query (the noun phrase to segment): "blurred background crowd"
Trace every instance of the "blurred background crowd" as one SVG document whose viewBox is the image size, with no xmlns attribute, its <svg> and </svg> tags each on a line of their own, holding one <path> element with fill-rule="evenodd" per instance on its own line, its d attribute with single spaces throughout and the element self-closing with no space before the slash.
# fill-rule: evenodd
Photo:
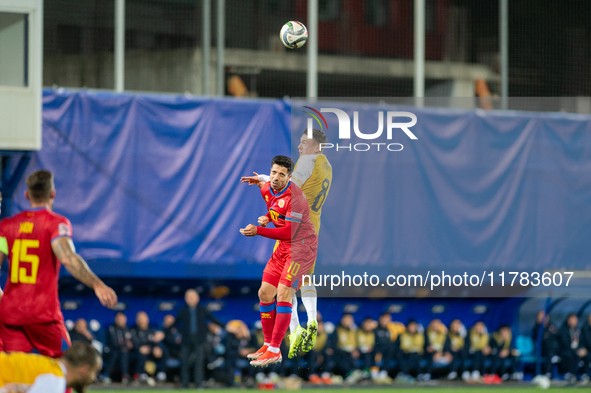
<svg viewBox="0 0 591 393">
<path fill-rule="evenodd" d="M 265 369 L 251 367 L 246 356 L 262 345 L 263 337 L 260 321 L 250 326 L 240 320 L 221 321 L 203 306 L 196 290 L 188 290 L 185 296 L 186 305 L 176 315 L 168 314 L 160 321 L 151 321 L 147 313 L 142 311 L 128 317 L 124 312 L 118 312 L 109 328 L 92 331 L 84 319 L 78 319 L 70 332 L 72 341 L 92 342 L 102 351 L 105 364 L 102 375 L 103 383 L 119 382 L 137 384 L 176 382 L 186 387 L 191 381 L 199 385 L 247 386 L 270 380 L 277 382 L 280 378 L 294 376 L 313 384 L 354 384 L 369 381 L 380 384 L 391 384 L 394 380 L 402 382 L 437 380 L 462 380 L 469 382 L 499 383 L 508 380 L 522 380 L 525 372 L 532 375 L 540 373 L 552 378 L 589 381 L 591 357 L 591 315 L 581 322 L 575 313 L 569 314 L 562 326 L 556 326 L 543 311 L 539 311 L 531 326 L 531 336 L 516 335 L 508 324 L 499 325 L 493 332 L 481 320 L 467 327 L 459 316 L 446 325 L 441 319 L 394 321 L 390 312 L 357 318 L 352 313 L 344 313 L 340 320 L 326 321 L 320 316 L 317 342 L 312 351 L 292 359 L 287 358 L 289 343 L 287 337 L 282 348 L 284 362 Z M 541 370 L 535 367 L 536 352 L 541 354 Z"/>
</svg>

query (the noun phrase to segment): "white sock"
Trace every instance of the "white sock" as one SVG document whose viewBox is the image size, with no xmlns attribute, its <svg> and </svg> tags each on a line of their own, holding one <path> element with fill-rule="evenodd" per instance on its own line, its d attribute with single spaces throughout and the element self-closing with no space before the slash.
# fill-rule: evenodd
<svg viewBox="0 0 591 393">
<path fill-rule="evenodd" d="M 297 305 L 297 298 L 295 293 L 293 293 L 292 296 L 292 311 L 290 325 L 290 332 L 293 334 L 297 329 L 300 325 L 298 314 Z"/>
<path fill-rule="evenodd" d="M 304 305 L 307 312 L 308 322 L 312 321 L 317 319 L 317 294 L 315 286 L 312 284 L 305 284 L 307 285 L 302 285 L 301 290 L 301 294 L 302 302 Z"/>
<path fill-rule="evenodd" d="M 270 346 L 270 343 L 264 342 L 264 345 L 269 346 Z"/>
<path fill-rule="evenodd" d="M 277 347 L 269 347 L 267 350 L 273 353 L 275 353 L 275 354 L 280 352 L 280 349 Z"/>
</svg>

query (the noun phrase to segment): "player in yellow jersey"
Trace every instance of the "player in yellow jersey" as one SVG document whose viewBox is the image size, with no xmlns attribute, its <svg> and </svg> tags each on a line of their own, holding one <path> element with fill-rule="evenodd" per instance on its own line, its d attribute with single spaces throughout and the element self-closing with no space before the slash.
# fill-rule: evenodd
<svg viewBox="0 0 591 393">
<path fill-rule="evenodd" d="M 329 192 L 332 181 L 332 168 L 326 157 L 322 152 L 322 144 L 327 142 L 327 137 L 323 131 L 314 128 L 312 139 L 308 138 L 306 129 L 300 139 L 298 149 L 300 156 L 293 171 L 291 180 L 302 190 L 308 201 L 310 212 L 310 218 L 317 234 L 319 233 L 321 221 L 320 219 L 322 207 Z M 294 357 L 298 350 L 309 351 L 314 345 L 317 333 L 317 294 L 315 286 L 311 283 L 302 283 L 301 292 L 302 301 L 306 309 L 308 317 L 307 329 L 303 329 L 300 325 L 297 310 L 297 298 L 294 291 L 292 297 L 292 317 L 290 325 L 290 341 L 289 358 Z M 255 176 L 241 177 L 241 183 L 256 184 L 260 187 L 270 180 L 268 175 L 259 175 L 254 171 Z M 307 274 L 311 275 L 314 271 L 314 265 Z"/>
<path fill-rule="evenodd" d="M 102 367 L 102 361 L 98 352 L 89 343 L 76 342 L 65 352 L 61 358 L 55 359 L 40 355 L 19 352 L 7 353 L 0 352 L 0 393 L 63 393 L 67 388 L 71 388 L 80 393 L 84 392 L 84 388 L 94 382 L 99 371 Z"/>
</svg>

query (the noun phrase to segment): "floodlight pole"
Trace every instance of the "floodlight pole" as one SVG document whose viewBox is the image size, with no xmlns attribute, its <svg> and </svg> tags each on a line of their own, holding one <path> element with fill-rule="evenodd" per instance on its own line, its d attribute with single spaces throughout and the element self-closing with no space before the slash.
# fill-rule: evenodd
<svg viewBox="0 0 591 393">
<path fill-rule="evenodd" d="M 308 16 L 307 27 L 308 31 L 307 50 L 307 58 L 308 62 L 307 73 L 307 98 L 317 98 L 318 94 L 318 0 L 308 0 Z"/>
<path fill-rule="evenodd" d="M 216 90 L 217 95 L 221 97 L 225 96 L 225 70 L 224 63 L 225 41 L 225 0 L 217 0 L 217 40 L 216 49 L 217 53 Z"/>
<path fill-rule="evenodd" d="M 208 95 L 209 91 L 208 87 L 209 83 L 209 77 L 211 36 L 211 0 L 203 0 L 202 7 L 203 12 L 202 19 L 202 88 L 202 95 Z"/>
<path fill-rule="evenodd" d="M 508 53 L 509 23 L 508 16 L 509 12 L 508 5 L 508 0 L 500 0 L 499 5 L 499 19 L 500 27 L 499 25 L 500 58 L 501 84 L 501 93 L 502 109 L 508 109 L 508 102 L 509 90 L 508 79 L 509 75 L 508 58 Z"/>
<path fill-rule="evenodd" d="M 422 103 L 425 92 L 425 39 L 426 29 L 425 14 L 426 4 L 425 0 L 415 0 L 414 3 L 414 97 L 422 99 L 416 101 L 418 106 L 422 106 Z"/>
<path fill-rule="evenodd" d="M 123 92 L 124 88 L 125 68 L 125 0 L 115 0 L 115 31 L 114 54 L 114 76 L 115 92 Z"/>
</svg>

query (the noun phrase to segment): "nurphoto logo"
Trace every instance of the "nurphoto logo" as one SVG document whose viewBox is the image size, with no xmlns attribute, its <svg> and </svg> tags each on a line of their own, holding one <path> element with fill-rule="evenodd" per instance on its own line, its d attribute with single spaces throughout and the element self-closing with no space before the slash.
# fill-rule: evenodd
<svg viewBox="0 0 591 393">
<path fill-rule="evenodd" d="M 353 111 L 353 130 L 357 138 L 365 140 L 376 140 L 382 136 L 384 129 L 384 122 L 386 122 L 386 137 L 387 141 L 391 141 L 396 130 L 401 130 L 412 140 L 417 140 L 416 135 L 409 129 L 418 123 L 416 115 L 410 112 L 400 111 L 378 111 L 378 130 L 372 133 L 366 133 L 361 131 L 359 124 L 359 111 Z M 311 112 L 303 111 L 312 117 L 307 119 L 307 130 L 308 138 L 312 138 L 313 129 L 315 120 L 323 131 L 325 127 L 328 132 L 328 124 L 325 117 L 322 113 L 332 113 L 336 115 L 338 120 L 338 130 L 339 140 L 344 140 L 344 142 L 351 139 L 351 120 L 349 115 L 343 110 L 336 108 L 321 108 L 320 111 L 306 106 Z M 324 143 L 321 144 L 322 149 L 329 149 L 333 148 L 337 151 L 343 150 L 350 151 L 368 151 L 374 149 L 380 150 L 397 151 L 403 150 L 403 145 L 400 143 L 373 142 L 369 143 L 342 144 Z M 411 121 L 400 122 L 400 118 L 406 118 Z"/>
</svg>

